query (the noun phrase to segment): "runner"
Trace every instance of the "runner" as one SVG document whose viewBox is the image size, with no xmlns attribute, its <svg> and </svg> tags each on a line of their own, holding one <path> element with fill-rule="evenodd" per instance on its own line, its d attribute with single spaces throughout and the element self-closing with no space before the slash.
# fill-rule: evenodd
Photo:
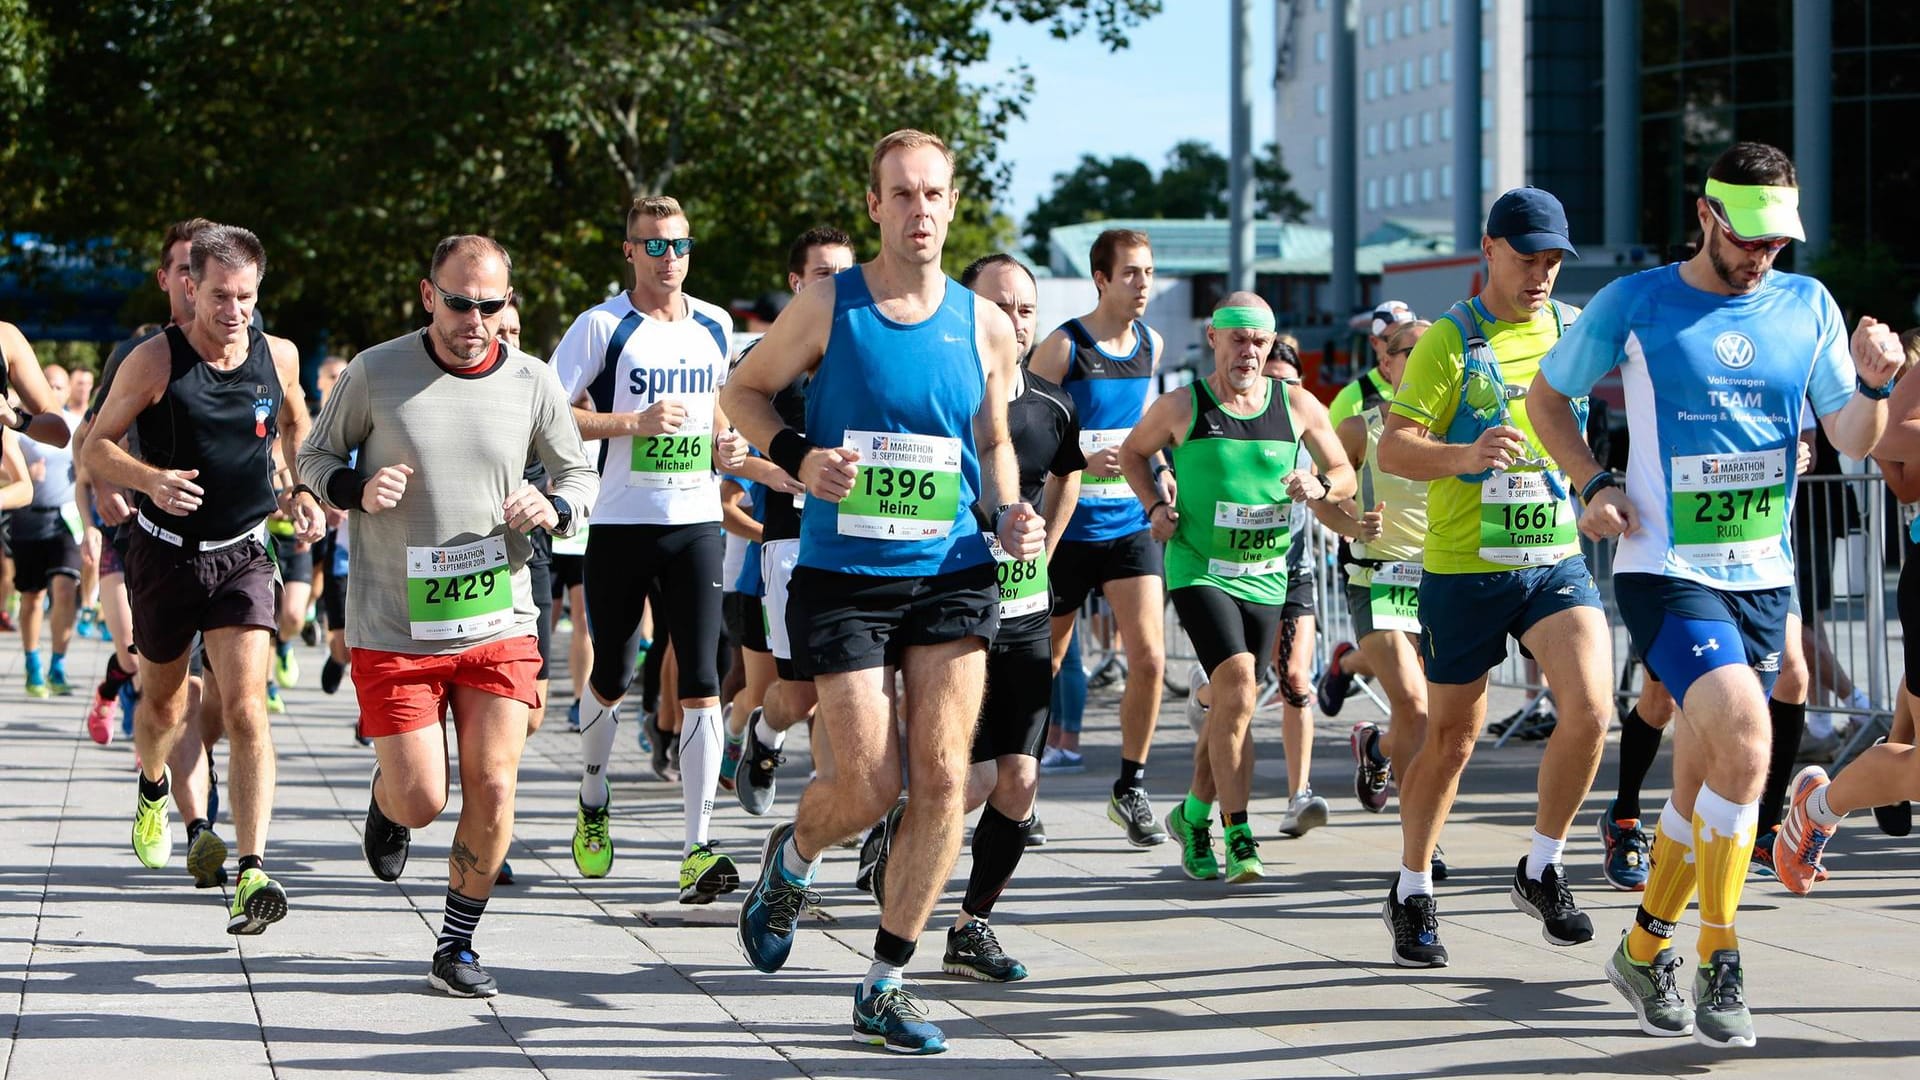
<svg viewBox="0 0 1920 1080">
<path fill-rule="evenodd" d="M 8 514 L 6 528 L 14 566 L 13 584 L 20 597 L 19 627 L 24 661 L 25 690 L 29 699 L 71 695 L 65 668 L 66 655 L 74 634 L 78 610 L 78 586 L 82 565 L 72 457 L 67 437 L 52 441 L 22 440 L 21 448 L 33 488 L 32 501 Z M 39 651 L 43 612 L 51 595 L 51 662 Z M 60 408 L 46 414 L 71 430 L 79 419 Z"/>
<path fill-rule="evenodd" d="M 1432 858 L 1463 771 L 1485 719 L 1488 672 L 1506 658 L 1508 635 L 1539 660 L 1559 702 L 1560 721 L 1539 768 L 1538 805 L 1529 853 L 1517 863 L 1509 897 L 1516 908 L 1542 922 L 1543 937 L 1551 944 L 1572 945 L 1592 940 L 1592 923 L 1575 902 L 1560 866 L 1566 838 L 1597 768 L 1611 714 L 1609 633 L 1600 598 L 1579 548 L 1563 477 L 1534 444 L 1525 389 L 1574 310 L 1549 299 L 1564 255 L 1574 253 L 1560 201 L 1538 188 L 1518 188 L 1495 200 L 1480 247 L 1487 262 L 1486 285 L 1477 297 L 1454 305 L 1415 346 L 1378 442 L 1377 465 L 1386 471 L 1427 486 L 1428 527 L 1418 605 L 1430 716 L 1425 741 L 1401 772 L 1402 864 L 1382 910 L 1401 966 L 1446 966 L 1432 891 Z"/>
<path fill-rule="evenodd" d="M 66 446 L 71 436 L 71 426 L 59 416 L 64 390 L 56 391 L 42 369 L 30 343 L 18 328 L 10 323 L 0 321 L 0 427 L 9 428 L 32 440 L 54 446 Z M 21 407 L 16 409 L 7 399 L 10 390 L 18 394 Z"/>
<path fill-rule="evenodd" d="M 881 229 L 880 255 L 798 295 L 722 393 L 747 438 L 809 489 L 797 568 L 791 578 L 787 622 L 800 672 L 814 677 L 835 766 L 807 787 L 794 822 L 775 826 L 764 845 L 761 871 L 741 907 L 739 934 L 750 963 L 763 972 L 779 971 L 791 950 L 794 927 L 822 853 L 884 816 L 896 801 L 905 754 L 911 799 L 894 832 L 872 965 L 854 997 L 855 1038 L 909 1054 L 943 1052 L 946 1038 L 903 984 L 905 968 L 957 854 L 962 831 L 966 749 L 986 678 L 985 646 L 998 629 L 998 589 L 983 518 L 1010 557 L 1032 561 L 1044 550 L 1044 521 L 1018 497 L 1018 475 L 1005 414 L 1019 359 L 1013 328 L 998 308 L 941 274 L 938 261 L 954 208 L 953 155 L 934 135 L 901 129 L 877 142 L 869 169 L 868 212 Z M 786 427 L 770 398 L 811 369 L 806 437 Z M 897 665 L 905 676 L 904 747 L 882 686 L 886 666 Z"/>
<path fill-rule="evenodd" d="M 510 256 L 490 237 L 466 235 L 441 240 L 419 292 L 430 326 L 359 353 L 339 378 L 299 459 L 303 490 L 321 491 L 328 506 L 346 511 L 355 561 L 348 630 L 364 733 L 373 738 L 378 760 L 373 770 L 362 851 L 378 879 L 396 881 L 406 865 L 413 830 L 427 826 L 444 810 L 448 795 L 448 745 L 442 718 L 449 709 L 458 735 L 462 804 L 450 851 L 445 913 L 428 981 L 435 988 L 457 997 L 493 997 L 499 989 L 473 949 L 473 938 L 511 841 L 518 767 L 529 729 L 529 710 L 541 708 L 534 682 L 539 663 L 533 602 L 525 566 L 535 528 L 568 535 L 593 501 L 597 486 L 557 379 L 548 366 L 497 339 L 499 320 L 510 296 Z M 529 450 L 535 452 L 553 479 L 549 495 L 522 479 Z"/>
<path fill-rule="evenodd" d="M 1198 880 L 1222 875 L 1207 832 L 1217 792 L 1227 859 L 1224 875 L 1229 883 L 1256 882 L 1266 875 L 1248 817 L 1253 767 L 1250 727 L 1260 691 L 1260 667 L 1273 645 L 1292 586 L 1288 563 L 1295 503 L 1341 501 L 1353 495 L 1353 474 L 1320 405 L 1306 390 L 1263 374 L 1274 343 L 1274 316 L 1266 302 L 1251 292 L 1234 292 L 1217 304 L 1206 336 L 1216 364 L 1210 375 L 1155 401 L 1121 446 L 1121 465 L 1152 525 L 1154 540 L 1168 543 L 1169 594 L 1207 677 L 1211 703 L 1195 756 L 1194 787 L 1169 816 L 1168 827 L 1181 842 L 1183 871 Z M 1172 506 L 1162 496 L 1149 462 L 1169 449 L 1180 486 Z M 1311 463 L 1299 460 L 1303 448 L 1311 454 Z"/>
<path fill-rule="evenodd" d="M 1141 321 L 1152 291 L 1154 268 L 1149 236 L 1132 230 L 1112 229 L 1099 234 L 1089 255 L 1098 301 L 1095 310 L 1056 329 L 1037 347 L 1030 368 L 1036 375 L 1064 387 L 1075 400 L 1087 464 L 1079 501 L 1051 569 L 1054 596 L 1053 663 L 1057 671 L 1064 658 L 1079 608 L 1096 588 L 1106 597 L 1125 648 L 1127 679 L 1121 703 L 1121 765 L 1108 808 L 1108 818 L 1125 829 L 1130 843 L 1139 848 L 1164 843 L 1168 834 L 1155 815 L 1144 787 L 1144 775 L 1164 685 L 1164 588 L 1161 580 L 1163 553 L 1119 469 L 1119 444 L 1141 415 L 1153 390 L 1154 367 L 1165 346 L 1160 335 Z M 1172 503 L 1173 491 L 1162 462 L 1154 468 L 1163 499 Z"/>
<path fill-rule="evenodd" d="M 133 845 L 144 866 L 165 866 L 174 843 L 167 816 L 171 799 L 169 757 L 183 736 L 190 648 L 195 633 L 202 634 L 210 666 L 226 673 L 221 707 L 231 748 L 229 771 L 241 876 L 232 896 L 228 932 L 257 935 L 287 913 L 286 891 L 265 874 L 263 856 L 277 770 L 260 687 L 264 682 L 274 611 L 274 569 L 264 546 L 263 522 L 274 507 L 273 442 L 289 459 L 310 426 L 298 380 L 299 358 L 292 345 L 249 326 L 267 262 L 257 236 L 239 227 L 216 225 L 202 229 L 192 239 L 187 297 L 194 309 L 190 325 L 175 325 L 129 352 L 104 401 L 82 453 L 95 480 L 141 494 L 126 558 L 135 636 L 142 652 L 142 690 L 135 735 L 141 763 Z M 310 541 L 320 536 L 324 519 L 311 495 L 297 493 L 289 499 L 298 537 Z M 138 424 L 139 458 L 120 447 L 120 439 Z"/>
<path fill-rule="evenodd" d="M 1734 919 L 1753 849 L 1770 733 L 1765 700 L 1778 669 L 1794 567 L 1787 522 L 1795 486 L 1794 450 L 1802 399 L 1810 399 L 1837 449 L 1863 458 L 1882 434 L 1891 379 L 1903 356 L 1893 333 L 1867 317 L 1852 336 L 1852 363 L 1840 309 L 1817 280 L 1771 270 L 1777 254 L 1801 232 L 1795 168 L 1783 152 L 1761 143 L 1735 143 L 1714 162 L 1695 210 L 1705 238 L 1694 258 L 1619 279 L 1602 289 L 1532 380 L 1540 435 L 1588 504 L 1580 529 L 1595 540 L 1620 536 L 1613 588 L 1633 644 L 1680 704 L 1673 793 L 1655 835 L 1651 873 L 1635 924 L 1606 963 L 1607 977 L 1631 1003 L 1645 1032 L 1721 1046 L 1755 1045 Z M 1594 460 L 1566 405 L 1617 367 L 1622 371 L 1631 440 L 1627 491 Z M 1682 962 L 1669 941 L 1698 884 L 1701 929 L 1691 1014 L 1675 984 Z M 1804 882 L 1797 857 L 1819 856 L 1819 844 L 1809 842 L 1779 861 L 1783 885 Z M 1793 835 L 1807 794 L 1803 787 L 1782 836 Z"/>
<path fill-rule="evenodd" d="M 582 775 L 573 841 L 574 864 L 585 877 L 605 877 L 612 867 L 611 788 L 606 773 L 615 739 L 618 709 L 634 676 L 643 608 L 654 591 L 655 649 L 672 643 L 677 664 L 677 699 L 684 713 L 679 740 L 684 826 L 678 897 L 683 904 L 707 904 L 739 885 L 734 861 L 709 847 L 709 825 L 724 749 L 716 654 L 720 638 L 723 543 L 715 465 L 732 470 L 744 453 L 714 395 L 728 374 L 731 318 L 724 310 L 683 291 L 694 242 L 681 204 L 667 196 L 638 198 L 627 213 L 624 254 L 634 269 L 634 287 L 580 315 L 558 345 L 553 361 L 584 438 L 600 440 L 601 485 L 586 557 L 586 597 L 594 640 L 592 695 L 582 707 Z"/>
<path fill-rule="evenodd" d="M 315 549 L 322 578 L 321 601 L 326 631 L 327 658 L 322 667 L 320 688 L 329 695 L 336 693 L 349 668 L 351 656 L 346 641 L 346 602 L 350 576 L 350 541 L 345 528 L 346 512 L 327 507 L 328 535 Z M 318 370 L 316 383 L 323 409 L 347 363 L 342 357 L 331 356 L 323 360 Z M 355 723 L 356 740 L 363 745 L 372 745 L 360 732 L 357 717 Z"/>
<path fill-rule="evenodd" d="M 1373 365 L 1361 376 L 1340 389 L 1328 405 L 1329 418 L 1337 430 L 1349 420 L 1371 408 L 1391 405 L 1394 395 L 1395 381 L 1389 373 L 1391 340 L 1395 329 L 1417 320 L 1414 310 L 1402 300 L 1386 300 L 1377 305 L 1370 317 L 1368 344 L 1372 354 Z M 1405 360 L 1404 355 L 1392 366 L 1404 371 Z"/>
</svg>

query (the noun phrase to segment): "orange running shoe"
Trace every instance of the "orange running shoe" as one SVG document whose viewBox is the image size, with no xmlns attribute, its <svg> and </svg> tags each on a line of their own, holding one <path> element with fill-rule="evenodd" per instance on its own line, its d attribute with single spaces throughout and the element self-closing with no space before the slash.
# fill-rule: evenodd
<svg viewBox="0 0 1920 1080">
<path fill-rule="evenodd" d="M 1798 774 L 1790 787 L 1788 809 L 1773 842 L 1774 869 L 1782 885 L 1795 894 L 1806 895 L 1822 876 L 1821 856 L 1827 843 L 1837 830 L 1837 826 L 1823 826 L 1813 822 L 1806 806 L 1812 794 L 1830 782 L 1823 768 L 1810 764 Z"/>
</svg>

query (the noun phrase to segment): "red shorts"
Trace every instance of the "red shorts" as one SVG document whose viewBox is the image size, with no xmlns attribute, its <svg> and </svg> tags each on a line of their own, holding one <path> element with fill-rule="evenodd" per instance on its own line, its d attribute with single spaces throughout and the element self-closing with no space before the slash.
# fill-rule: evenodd
<svg viewBox="0 0 1920 1080">
<path fill-rule="evenodd" d="M 351 670 L 361 712 L 360 731 L 367 739 L 400 734 L 440 722 L 450 700 L 452 686 L 464 686 L 540 708 L 536 680 L 541 662 L 536 638 L 530 635 L 502 640 L 453 654 L 421 655 L 357 648 L 351 652 Z"/>
</svg>

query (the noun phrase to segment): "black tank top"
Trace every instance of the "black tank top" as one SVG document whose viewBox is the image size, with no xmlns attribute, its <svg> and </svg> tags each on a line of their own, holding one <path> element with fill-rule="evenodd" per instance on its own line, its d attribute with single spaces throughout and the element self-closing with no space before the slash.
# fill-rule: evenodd
<svg viewBox="0 0 1920 1080">
<path fill-rule="evenodd" d="M 1072 399 L 1062 388 L 1023 367 L 1020 374 L 1025 384 L 1021 395 L 1008 404 L 1008 428 L 1018 467 L 1020 498 L 1042 512 L 1041 495 L 1048 474 L 1065 475 L 1085 468 L 1086 463 L 1079 445 L 1079 429 Z"/>
<path fill-rule="evenodd" d="M 764 493 L 766 504 L 763 513 L 763 541 L 790 540 L 800 538 L 802 510 L 794 504 L 794 497 L 782 493 L 769 491 Z M 772 402 L 783 423 L 804 435 L 807 392 L 811 379 L 811 375 L 803 375 L 772 397 Z"/>
<path fill-rule="evenodd" d="M 140 414 L 136 423 L 143 460 L 158 469 L 200 470 L 195 482 L 204 492 L 202 505 L 188 515 L 172 515 L 142 496 L 141 509 L 151 522 L 193 540 L 225 540 L 257 527 L 275 507 L 271 454 L 283 393 L 266 337 L 257 329 L 249 329 L 249 349 L 242 364 L 223 372 L 203 360 L 176 325 L 165 330 L 170 351 L 171 373 L 165 396 Z"/>
</svg>

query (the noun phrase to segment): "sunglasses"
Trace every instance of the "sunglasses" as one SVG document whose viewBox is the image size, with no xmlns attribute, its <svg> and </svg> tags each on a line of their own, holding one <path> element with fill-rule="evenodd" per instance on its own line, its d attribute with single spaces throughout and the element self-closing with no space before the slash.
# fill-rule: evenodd
<svg viewBox="0 0 1920 1080">
<path fill-rule="evenodd" d="M 1709 199 L 1708 204 L 1710 212 L 1726 236 L 1729 242 L 1739 249 L 1750 254 L 1776 254 L 1785 248 L 1791 241 L 1791 237 L 1777 237 L 1752 240 L 1743 239 L 1736 234 L 1718 203 L 1714 200 Z"/>
<path fill-rule="evenodd" d="M 465 314 L 477 309 L 485 317 L 492 317 L 504 310 L 511 300 L 511 291 L 507 296 L 485 299 L 477 299 L 451 293 L 443 289 L 435 283 L 429 282 L 450 311 L 459 314 Z"/>
<path fill-rule="evenodd" d="M 647 256 L 658 258 L 664 256 L 671 250 L 675 256 L 683 257 L 689 254 L 695 245 L 692 236 L 674 239 L 654 238 L 641 239 L 628 237 L 628 242 L 643 249 Z"/>
<path fill-rule="evenodd" d="M 1387 350 L 1388 355 L 1397 356 L 1409 356 L 1414 349 L 1410 346 L 1406 348 L 1392 349 Z"/>
</svg>

